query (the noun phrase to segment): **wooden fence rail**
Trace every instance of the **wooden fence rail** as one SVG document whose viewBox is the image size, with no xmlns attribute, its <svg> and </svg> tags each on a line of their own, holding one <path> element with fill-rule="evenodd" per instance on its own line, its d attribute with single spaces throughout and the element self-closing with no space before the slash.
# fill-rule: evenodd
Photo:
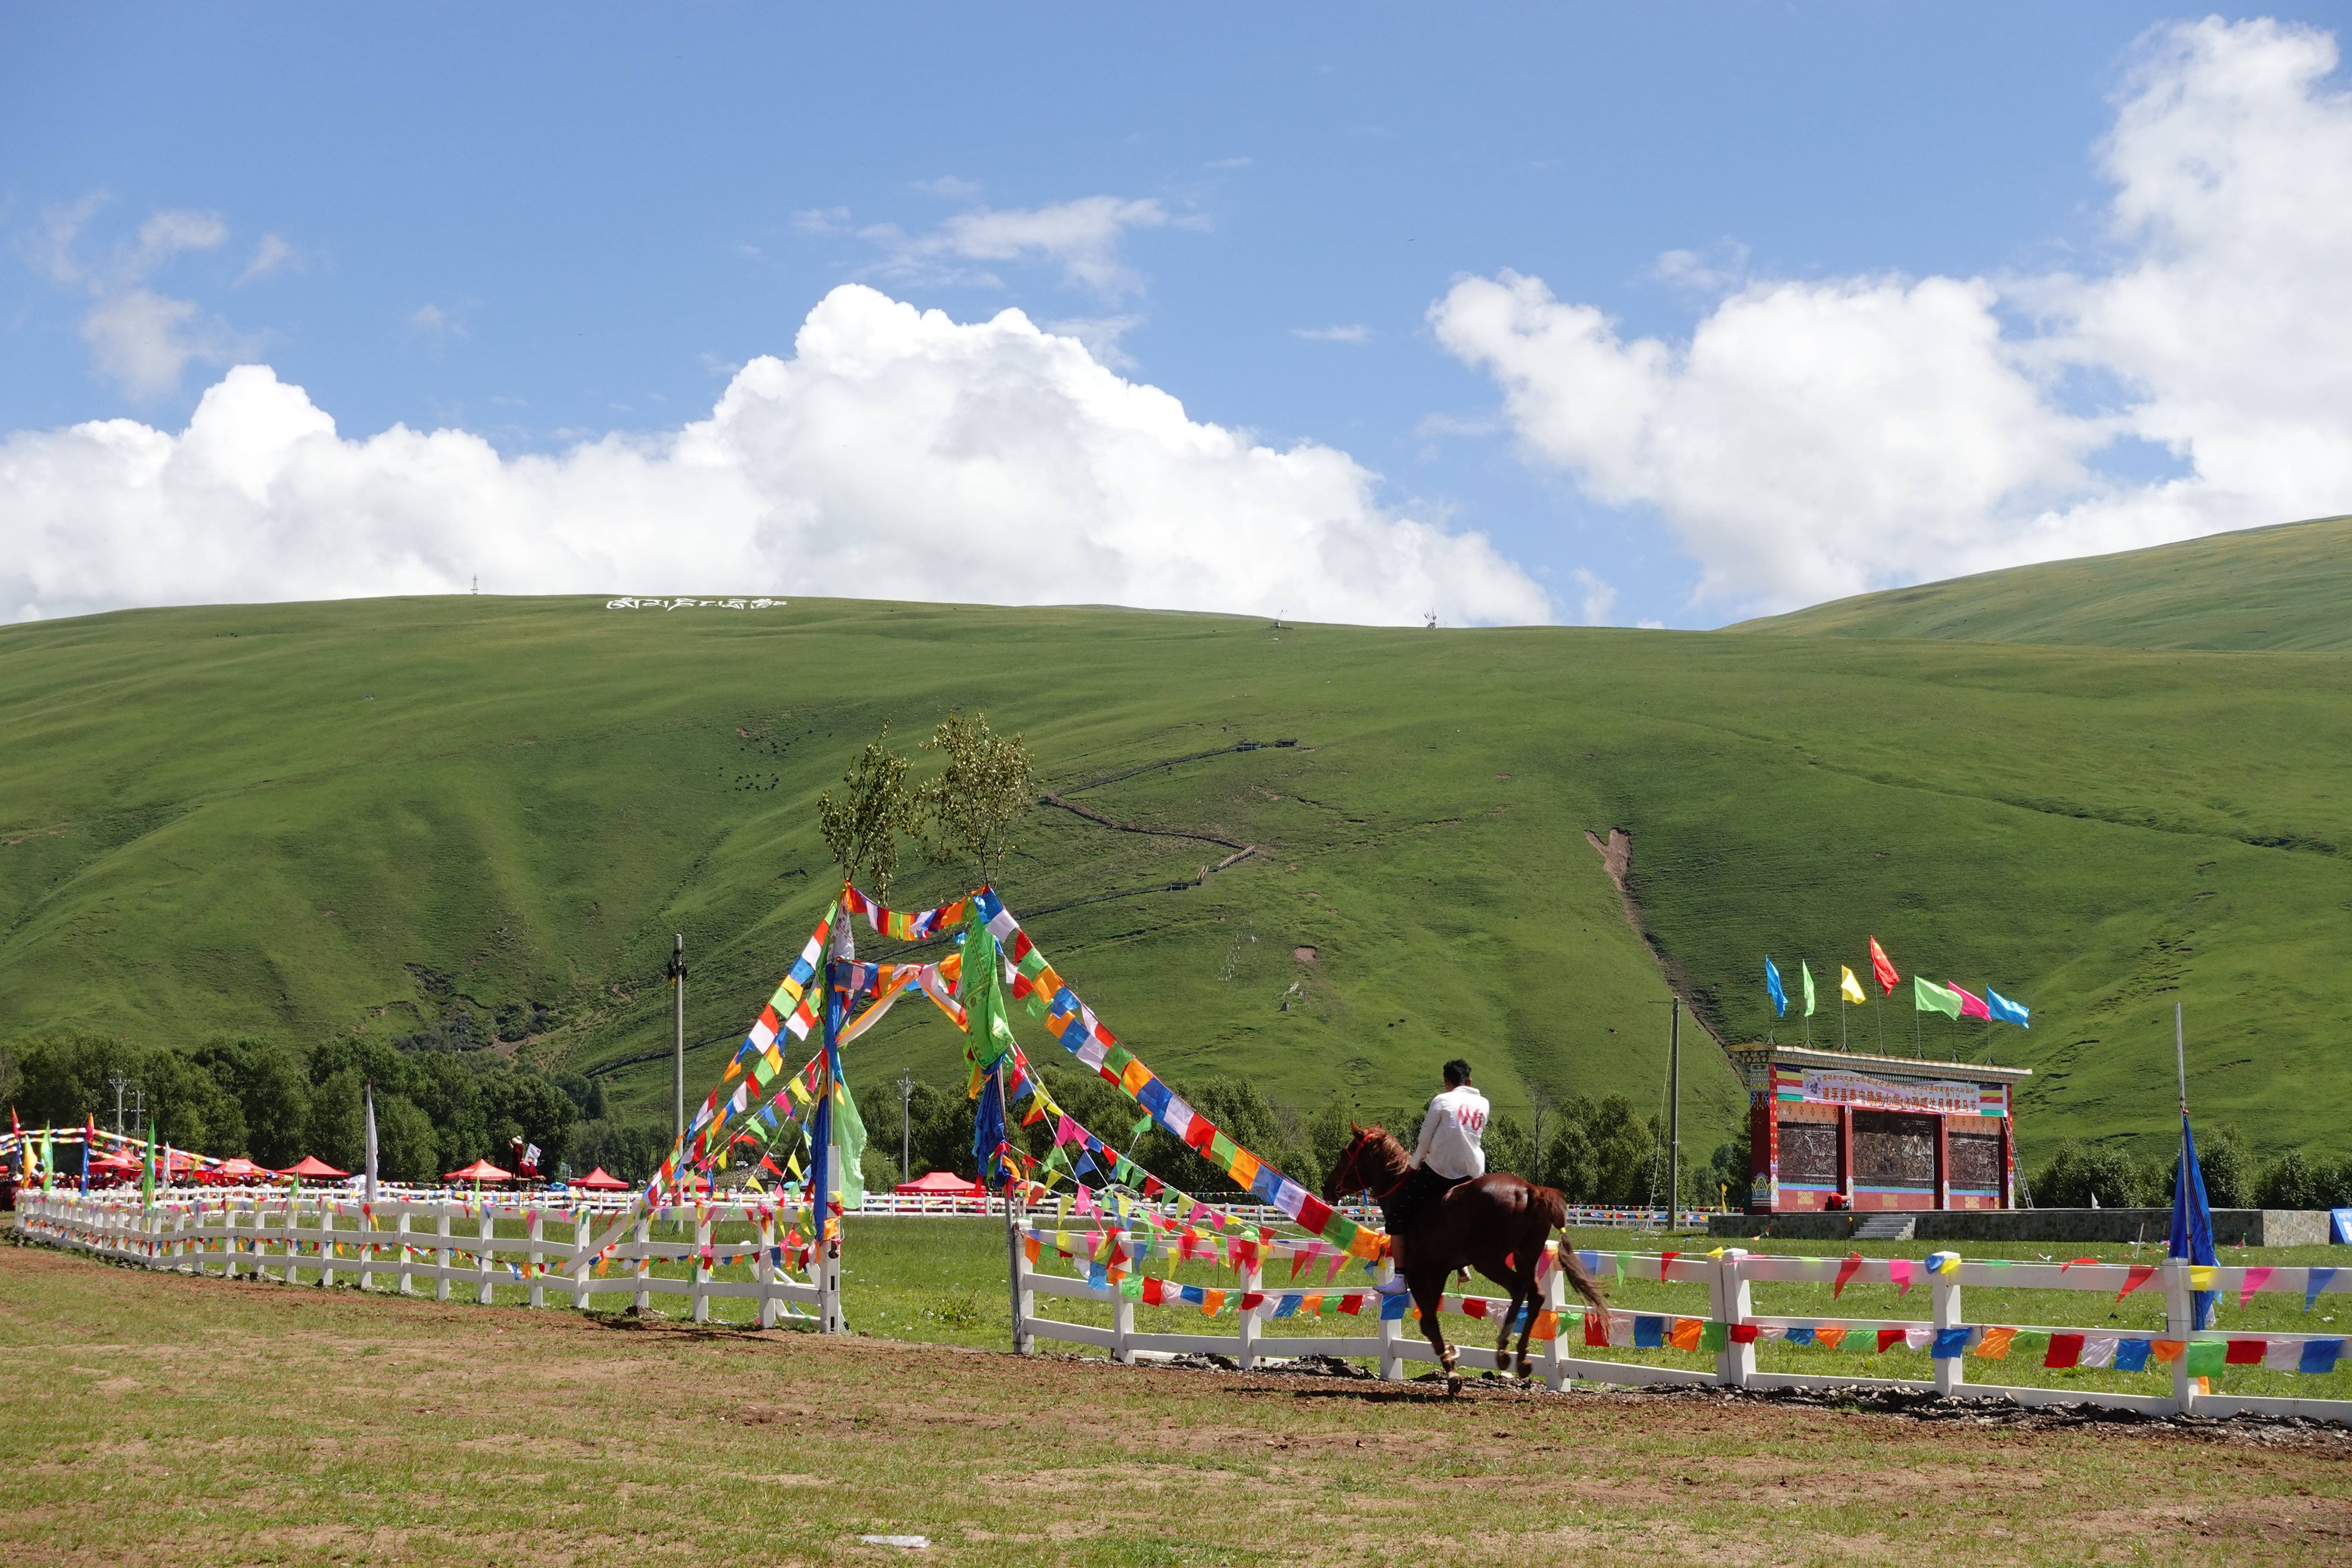
<svg viewBox="0 0 2352 1568">
<path fill-rule="evenodd" d="M 1586 1258 L 1626 1278 L 1704 1287 L 1705 1313 L 1598 1312 L 1569 1303 L 1560 1269 L 1549 1267 L 1531 1356 L 1536 1375 L 1558 1391 L 1576 1378 L 1612 1384 L 1698 1384 L 1765 1389 L 1862 1387 L 2001 1397 L 2024 1405 L 2078 1403 L 2164 1414 L 2289 1415 L 2352 1424 L 2352 1400 L 2201 1393 L 2190 1363 L 2263 1345 L 2264 1364 L 2295 1371 L 2315 1348 L 2331 1367 L 2348 1348 L 2342 1335 L 2222 1332 L 2190 1329 L 2192 1290 L 2216 1289 L 2233 1300 L 2261 1290 L 2311 1296 L 2352 1293 L 2352 1269 L 2228 1267 L 2201 1269 L 2176 1260 L 2152 1265 L 1971 1261 L 1943 1253 L 1926 1260 L 1798 1258 L 1727 1248 L 1717 1255 L 1601 1253 Z M 1261 1246 L 1223 1298 L 1240 1303 L 1232 1332 L 1139 1332 L 1136 1326 L 1137 1300 L 1110 1281 L 1042 1271 L 1023 1248 L 1015 1259 L 1016 1343 L 1025 1351 L 1038 1338 L 1094 1346 L 1126 1363 L 1153 1353 L 1219 1354 L 1247 1369 L 1272 1356 L 1328 1355 L 1371 1362 L 1386 1380 L 1402 1380 L 1407 1362 L 1435 1362 L 1414 1316 L 1383 1314 L 1397 1282 L 1384 1262 L 1374 1279 L 1353 1291 L 1266 1288 L 1265 1268 L 1300 1255 L 1298 1246 L 1277 1239 Z M 2159 1394 L 1968 1382 L 1969 1363 L 1988 1332 L 1963 1316 L 1967 1286 L 2087 1292 L 2106 1308 L 2122 1293 L 2145 1288 L 2163 1292 L 2167 1323 L 2161 1333 L 2011 1324 L 1991 1332 L 2114 1342 L 2144 1341 L 2170 1349 L 2171 1390 Z M 1755 1344 L 1802 1331 L 1899 1331 L 1906 1348 L 1934 1352 L 1933 1380 L 1758 1371 Z M 1759 1283 L 1838 1283 L 1926 1287 L 1930 1321 L 1791 1318 L 1754 1312 L 1751 1287 Z M 1576 1356 L 1570 1348 L 1574 1329 L 1586 1345 L 1635 1346 L 1646 1319 L 1662 1346 L 1667 1323 L 1714 1349 L 1713 1370 Z M 1370 1332 L 1266 1335 L 1263 1324 L 1307 1294 L 1320 1295 L 1325 1314 L 1350 1297 Z M 1479 1303 L 1460 1333 L 1489 1342 L 1457 1345 L 1458 1365 L 1468 1372 L 1497 1368 L 1491 1344 L 1507 1301 L 1447 1296 L 1443 1315 Z M 1109 1327 L 1060 1321 L 1038 1311 L 1039 1296 L 1099 1303 L 1110 1309 Z M 1068 1241 L 1069 1233 L 1030 1226 L 1024 1233 L 1041 1258 Z"/>
<path fill-rule="evenodd" d="M 527 1287 L 530 1307 L 562 1304 L 588 1311 L 601 1297 L 624 1296 L 641 1311 L 657 1296 L 688 1297 L 693 1321 L 709 1321 L 714 1300 L 749 1299 L 760 1327 L 772 1327 L 787 1316 L 812 1320 L 822 1331 L 840 1331 L 838 1247 L 790 1246 L 789 1218 L 772 1206 L 726 1202 L 658 1209 L 639 1216 L 597 1272 L 596 1242 L 621 1216 L 611 1205 L 536 1204 L 525 1201 L 386 1198 L 372 1205 L 333 1195 L 173 1192 L 144 1206 L 138 1197 L 67 1193 L 19 1194 L 17 1228 L 24 1238 L 149 1268 L 204 1275 L 265 1278 L 331 1287 L 346 1275 L 359 1288 L 410 1295 L 425 1283 L 443 1301 L 464 1290 L 488 1304 L 496 1287 Z M 656 1226 L 691 1219 L 692 1237 L 660 1238 Z M 750 1226 L 749 1239 L 720 1240 L 714 1233 L 723 1224 Z M 749 1267 L 749 1279 L 719 1279 L 717 1271 L 732 1264 Z M 682 1267 L 684 1277 L 654 1272 L 657 1264 Z"/>
</svg>

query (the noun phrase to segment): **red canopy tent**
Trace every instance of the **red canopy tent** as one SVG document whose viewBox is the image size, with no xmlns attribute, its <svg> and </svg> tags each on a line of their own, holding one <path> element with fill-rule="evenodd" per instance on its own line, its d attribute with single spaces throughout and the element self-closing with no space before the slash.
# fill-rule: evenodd
<svg viewBox="0 0 2352 1568">
<path fill-rule="evenodd" d="M 513 1179 L 513 1173 L 492 1164 L 486 1159 L 479 1159 L 468 1165 L 445 1174 L 444 1181 L 478 1183 L 488 1182 L 506 1182 Z"/>
<path fill-rule="evenodd" d="M 612 1176 L 599 1165 L 585 1176 L 575 1178 L 570 1184 L 593 1191 L 620 1191 L 628 1189 L 629 1184 Z"/>
<path fill-rule="evenodd" d="M 295 1164 L 278 1171 L 278 1174 L 293 1177 L 313 1179 L 344 1179 L 350 1173 L 332 1167 L 314 1155 L 307 1155 Z"/>
<path fill-rule="evenodd" d="M 895 1194 L 922 1196 L 972 1197 L 983 1195 L 985 1189 L 976 1181 L 961 1177 L 950 1172 L 934 1171 L 915 1181 L 898 1184 L 894 1189 Z"/>
<path fill-rule="evenodd" d="M 269 1177 L 274 1173 L 243 1156 L 229 1158 L 205 1173 L 211 1179 L 225 1183 L 248 1181 Z"/>
<path fill-rule="evenodd" d="M 89 1168 L 93 1173 L 101 1173 L 115 1175 L 137 1175 L 143 1171 L 143 1163 L 142 1160 L 119 1154 L 110 1154 L 89 1160 Z"/>
</svg>

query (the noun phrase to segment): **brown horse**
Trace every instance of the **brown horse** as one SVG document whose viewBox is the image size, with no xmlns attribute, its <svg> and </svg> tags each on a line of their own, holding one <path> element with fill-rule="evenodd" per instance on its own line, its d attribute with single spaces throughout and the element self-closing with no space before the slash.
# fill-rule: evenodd
<svg viewBox="0 0 2352 1568">
<path fill-rule="evenodd" d="M 1507 1370 L 1507 1352 L 1513 1321 L 1521 1321 L 1516 1375 L 1527 1379 L 1532 1371 L 1528 1347 L 1539 1300 L 1536 1268 L 1549 1238 L 1566 1224 L 1563 1194 L 1509 1173 L 1493 1173 L 1463 1182 L 1421 1207 L 1399 1232 L 1389 1205 L 1409 1174 L 1409 1157 L 1396 1140 L 1379 1125 L 1354 1129 L 1354 1138 L 1322 1186 L 1327 1204 L 1362 1191 L 1380 1204 L 1391 1241 L 1391 1258 L 1420 1311 L 1422 1326 L 1447 1374 L 1449 1393 L 1458 1393 L 1463 1380 L 1456 1372 L 1456 1352 L 1443 1339 L 1438 1312 L 1445 1284 L 1454 1270 L 1473 1267 L 1511 1292 L 1511 1308 L 1503 1317 L 1496 1352 L 1498 1373 Z M 1575 1292 L 1597 1309 L 1607 1304 L 1598 1285 L 1581 1267 L 1570 1246 L 1560 1246 L 1557 1261 Z"/>
</svg>

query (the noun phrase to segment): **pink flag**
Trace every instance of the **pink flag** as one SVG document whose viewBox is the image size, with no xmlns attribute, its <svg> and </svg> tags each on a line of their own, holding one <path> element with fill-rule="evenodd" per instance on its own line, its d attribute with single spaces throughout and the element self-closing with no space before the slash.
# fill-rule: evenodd
<svg viewBox="0 0 2352 1568">
<path fill-rule="evenodd" d="M 1965 1018 L 1990 1019 L 1990 1009 L 1983 999 L 1961 987 L 1948 983 L 1948 987 L 1959 997 L 1961 1005 L 1958 1016 Z"/>
<path fill-rule="evenodd" d="M 1890 1281 L 1898 1288 L 1898 1296 L 1906 1295 L 1914 1283 L 1912 1260 L 1904 1258 L 1895 1258 L 1888 1261 Z"/>
<path fill-rule="evenodd" d="M 1064 1115 L 1059 1118 L 1055 1136 L 1055 1146 L 1083 1142 L 1085 1137 L 1084 1130 L 1067 1116 Z"/>
<path fill-rule="evenodd" d="M 2242 1309 L 2251 1301 L 2251 1298 L 2273 1273 L 2273 1268 L 2267 1267 L 2247 1267 L 2244 1271 L 2242 1287 L 2241 1304 Z"/>
</svg>

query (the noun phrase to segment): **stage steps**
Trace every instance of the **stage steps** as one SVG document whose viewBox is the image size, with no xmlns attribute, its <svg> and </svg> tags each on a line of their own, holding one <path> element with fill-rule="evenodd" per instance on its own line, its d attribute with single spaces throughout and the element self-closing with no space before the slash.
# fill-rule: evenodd
<svg viewBox="0 0 2352 1568">
<path fill-rule="evenodd" d="M 1907 1241 L 1913 1239 L 1916 1226 L 1916 1215 L 1906 1213 L 1886 1213 L 1861 1216 L 1856 1219 L 1852 1234 L 1853 1238 L 1888 1241 Z"/>
</svg>

